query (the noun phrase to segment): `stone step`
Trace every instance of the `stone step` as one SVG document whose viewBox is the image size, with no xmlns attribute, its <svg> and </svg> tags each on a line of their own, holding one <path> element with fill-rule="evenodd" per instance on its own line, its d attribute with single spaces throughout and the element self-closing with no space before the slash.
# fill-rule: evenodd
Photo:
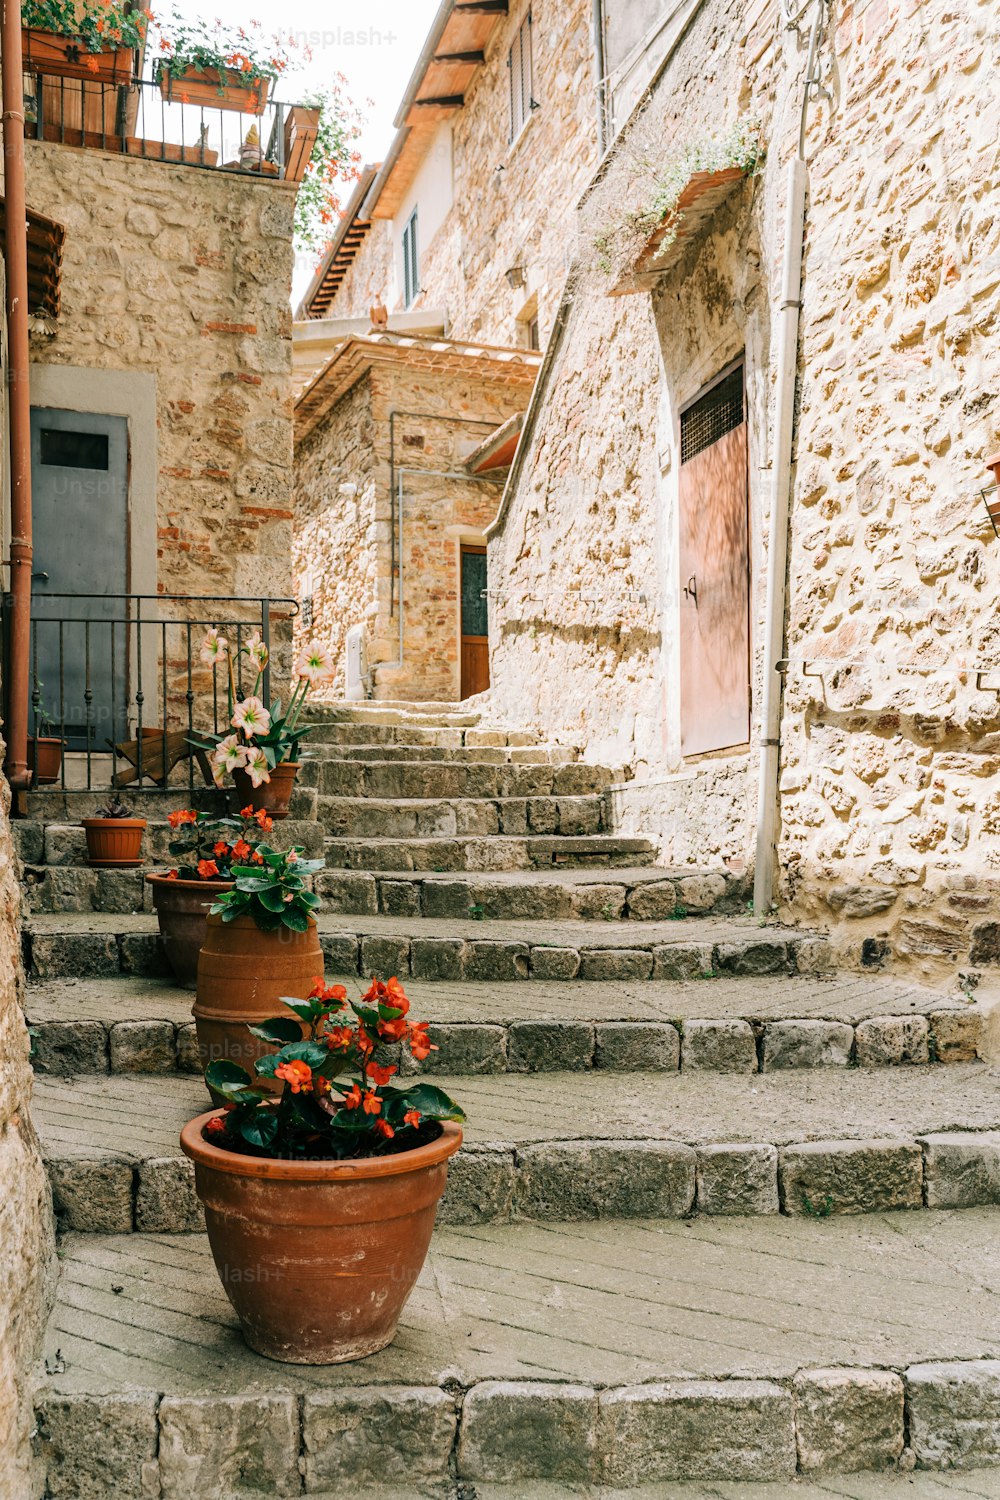
<svg viewBox="0 0 1000 1500">
<path fill-rule="evenodd" d="M 213 788 L 197 787 L 193 794 L 185 784 L 162 791 L 146 786 L 140 794 L 126 788 L 120 795 L 133 814 L 153 822 L 163 822 L 171 812 L 191 808 L 222 815 L 237 808 L 235 790 L 220 791 Z M 111 794 L 109 789 L 64 792 L 57 788 L 45 788 L 29 792 L 27 798 L 27 818 L 11 824 L 17 838 L 19 829 L 54 824 L 64 825 L 78 823 L 82 818 L 93 816 Z M 290 806 L 291 817 L 302 820 L 315 819 L 317 801 L 315 788 L 307 783 L 300 772 Z"/>
<path fill-rule="evenodd" d="M 634 1490 L 637 1500 L 963 1500 L 1000 1495 L 1000 1475 L 971 1468 L 997 1463 L 1000 1252 L 995 1212 L 976 1210 L 960 1214 L 898 1214 L 817 1222 L 774 1218 L 440 1228 L 393 1345 L 363 1362 L 319 1369 L 271 1363 L 245 1348 L 203 1235 L 68 1236 L 62 1243 L 59 1291 L 45 1340 L 47 1378 L 37 1397 L 37 1478 L 51 1500 L 115 1495 L 116 1500 L 223 1500 L 289 1496 L 434 1496 L 484 1500 L 553 1500 Z M 884 1474 L 898 1465 L 945 1472 Z"/>
<path fill-rule="evenodd" d="M 323 703 L 313 700 L 306 708 L 302 717 L 304 722 L 328 724 L 344 723 L 436 727 L 476 728 L 481 722 L 481 713 L 464 709 L 457 703 L 414 702 L 399 700 Z"/>
<path fill-rule="evenodd" d="M 997 1074 L 981 1063 L 931 1068 L 802 1070 L 780 1074 L 633 1073 L 626 1088 L 614 1073 L 439 1077 L 467 1112 L 466 1143 L 454 1161 L 442 1210 L 444 1222 L 463 1223 L 649 1218 L 750 1214 L 818 1217 L 919 1209 L 963 1208 L 1000 1204 L 1000 1097 Z M 208 1107 L 205 1086 L 195 1077 L 111 1075 L 36 1079 L 33 1110 L 62 1228 L 91 1232 L 186 1232 L 200 1225 L 191 1164 L 179 1153 L 178 1134 L 184 1123 Z"/>
<path fill-rule="evenodd" d="M 721 975 L 711 982 L 671 980 L 595 984 L 540 981 L 530 987 L 408 979 L 406 988 L 416 1015 L 430 1023 L 432 1041 L 440 1048 L 421 1066 L 410 1061 L 406 1072 L 448 1072 L 458 1076 L 545 1071 L 775 1072 L 817 1067 L 871 1067 L 972 1061 L 989 1050 L 992 1034 L 988 1016 L 979 1007 L 891 979 L 842 975 L 792 977 L 763 991 L 757 979 Z M 27 987 L 25 1007 L 33 1039 L 32 1063 L 39 1074 L 62 1076 L 96 1073 L 161 1073 L 201 1071 L 191 1015 L 192 994 L 160 981 L 119 977 L 113 979 L 52 981 Z"/>
<path fill-rule="evenodd" d="M 463 918 L 348 916 L 323 911 L 317 923 L 328 966 L 334 973 L 498 982 L 578 979 L 605 983 L 622 980 L 693 979 L 721 974 L 783 976 L 827 971 L 831 962 L 828 940 L 811 932 L 775 926 L 762 928 L 748 919 L 703 917 L 657 922 L 520 920 L 500 922 Z M 32 978 L 46 982 L 61 978 L 162 977 L 170 975 L 154 919 L 147 915 L 72 914 L 34 914 L 25 933 L 25 966 Z M 374 877 L 359 875 L 342 878 L 371 882 Z"/>
<path fill-rule="evenodd" d="M 367 872 L 325 872 L 316 877 L 316 887 L 330 911 L 347 914 L 470 918 L 494 925 L 523 920 L 557 922 L 578 919 L 603 923 L 609 928 L 620 922 L 679 921 L 693 914 L 743 912 L 749 895 L 746 881 L 725 871 L 674 870 L 650 866 L 639 868 L 576 869 L 566 866 L 555 870 L 467 872 L 411 869 L 373 870 L 370 858 Z"/>
<path fill-rule="evenodd" d="M 649 841 L 608 834 L 575 837 L 568 835 L 547 836 L 482 835 L 478 837 L 394 838 L 326 838 L 326 862 L 331 871 L 465 873 L 549 870 L 566 866 L 591 870 L 626 868 L 652 864 L 658 851 Z"/>
<path fill-rule="evenodd" d="M 331 746 L 311 739 L 308 761 L 444 762 L 451 763 L 472 762 L 491 765 L 561 765 L 578 763 L 577 753 L 555 744 L 520 748 L 444 748 L 440 746 L 423 744 L 378 744 L 362 743 Z"/>
<path fill-rule="evenodd" d="M 583 836 L 607 831 L 604 796 L 593 795 L 584 797 L 509 799 L 417 799 L 325 798 L 323 804 L 324 827 L 335 838 L 400 839 L 510 835 L 523 836 L 527 834 Z"/>
<path fill-rule="evenodd" d="M 540 735 L 530 732 L 518 731 L 428 727 L 420 723 L 398 724 L 366 722 L 318 722 L 309 735 L 309 745 L 341 746 L 376 745 L 414 747 L 437 747 L 457 750 L 466 747 L 470 749 L 529 748 L 541 745 Z M 566 754 L 575 757 L 578 752 L 567 748 Z"/>
<path fill-rule="evenodd" d="M 557 765 L 490 764 L 477 761 L 459 762 L 357 761 L 339 759 L 307 761 L 299 772 L 304 784 L 318 788 L 321 808 L 326 797 L 370 797 L 394 799 L 572 797 L 603 792 L 621 778 L 619 773 L 610 768 L 580 763 Z"/>
</svg>

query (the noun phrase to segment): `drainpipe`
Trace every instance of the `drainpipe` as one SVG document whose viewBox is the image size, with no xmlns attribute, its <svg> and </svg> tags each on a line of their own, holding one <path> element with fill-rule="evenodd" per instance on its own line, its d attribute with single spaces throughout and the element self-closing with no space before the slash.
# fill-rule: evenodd
<svg viewBox="0 0 1000 1500">
<path fill-rule="evenodd" d="M 24 161 L 24 122 L 20 0 L 1 0 L 0 41 L 2 48 L 2 116 L 6 211 L 5 295 L 8 330 L 8 372 L 11 512 L 10 567 L 11 624 L 7 660 L 7 777 L 14 790 L 26 789 L 31 779 L 27 761 L 32 550 L 27 242 Z"/>
<path fill-rule="evenodd" d="M 788 165 L 786 221 L 778 344 L 776 406 L 773 466 L 774 471 L 768 567 L 760 769 L 754 887 L 754 914 L 759 918 L 769 916 L 773 904 L 777 834 L 783 676 L 780 666 L 784 653 L 787 594 L 787 572 L 796 374 L 802 285 L 802 263 L 808 174 L 804 157 L 807 111 L 810 98 L 820 89 L 817 64 L 820 31 L 824 17 L 824 0 L 818 0 L 811 30 L 800 120 L 798 155 Z"/>
<path fill-rule="evenodd" d="M 599 156 L 603 157 L 606 151 L 608 142 L 607 93 L 605 73 L 606 63 L 604 40 L 604 25 L 603 0 L 592 0 L 592 8 L 594 39 L 594 55 L 596 79 L 596 98 Z"/>
</svg>

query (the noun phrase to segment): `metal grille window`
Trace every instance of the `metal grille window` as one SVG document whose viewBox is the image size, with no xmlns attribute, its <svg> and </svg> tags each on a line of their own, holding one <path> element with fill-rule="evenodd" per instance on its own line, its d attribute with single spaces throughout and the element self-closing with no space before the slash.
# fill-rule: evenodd
<svg viewBox="0 0 1000 1500">
<path fill-rule="evenodd" d="M 744 369 L 741 363 L 681 414 L 681 463 L 685 463 L 716 442 L 727 433 L 740 426 L 744 419 Z"/>
<path fill-rule="evenodd" d="M 402 246 L 404 279 L 404 304 L 406 308 L 410 307 L 419 293 L 419 268 L 417 234 L 418 218 L 418 211 L 415 207 L 403 230 Z"/>
<path fill-rule="evenodd" d="M 518 137 L 531 115 L 532 110 L 536 107 L 532 92 L 532 14 L 530 10 L 519 28 L 509 52 L 508 60 L 510 93 L 510 138 L 511 143 Z"/>
</svg>

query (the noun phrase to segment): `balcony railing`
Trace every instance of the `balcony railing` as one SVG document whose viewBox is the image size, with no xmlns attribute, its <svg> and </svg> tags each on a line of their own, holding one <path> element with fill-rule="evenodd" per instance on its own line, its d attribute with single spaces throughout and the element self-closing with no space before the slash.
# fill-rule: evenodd
<svg viewBox="0 0 1000 1500">
<path fill-rule="evenodd" d="M 268 99 L 261 113 L 187 101 L 176 88 L 169 99 L 153 79 L 137 78 L 125 84 L 110 84 L 78 78 L 52 77 L 29 71 L 25 72 L 26 134 L 27 138 L 124 154 L 145 159 L 272 179 L 301 180 L 313 151 L 318 123 L 318 110 Z"/>
<path fill-rule="evenodd" d="M 265 669 L 260 696 L 270 704 L 272 671 L 290 645 L 290 622 L 300 608 L 294 599 L 197 596 L 64 594 L 43 592 L 33 598 L 30 646 L 29 760 L 34 761 L 33 788 L 39 784 L 42 739 L 58 741 L 62 752 L 56 785 L 64 792 L 89 792 L 127 785 L 130 794 L 167 793 L 209 785 L 206 761 L 189 742 L 202 736 L 228 732 L 227 670 L 203 664 L 200 653 L 205 634 L 213 627 L 226 636 L 235 653 L 256 632 L 277 660 Z M 256 671 L 244 656 L 237 656 L 236 687 L 240 695 L 251 692 Z M 2 614 L 4 652 L 10 639 L 8 620 L 10 600 L 5 596 Z"/>
</svg>

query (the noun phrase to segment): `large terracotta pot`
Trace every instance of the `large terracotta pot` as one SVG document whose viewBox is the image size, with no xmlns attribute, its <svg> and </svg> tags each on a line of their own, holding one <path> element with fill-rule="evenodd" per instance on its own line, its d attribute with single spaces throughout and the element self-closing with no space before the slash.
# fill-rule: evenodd
<svg viewBox="0 0 1000 1500">
<path fill-rule="evenodd" d="M 27 744 L 27 762 L 29 770 L 34 774 L 37 785 L 52 785 L 58 782 L 61 774 L 63 753 L 63 741 L 60 737 L 29 737 Z"/>
<path fill-rule="evenodd" d="M 270 79 L 266 78 L 248 84 L 243 74 L 237 69 L 211 67 L 202 69 L 189 68 L 179 76 L 173 76 L 162 68 L 158 70 L 157 77 L 162 97 L 167 101 L 187 103 L 205 108 L 238 111 L 243 113 L 262 114 L 265 107 L 270 87 Z"/>
<path fill-rule="evenodd" d="M 299 765 L 297 762 L 283 762 L 270 772 L 270 781 L 255 789 L 247 772 L 241 768 L 232 771 L 240 808 L 250 805 L 256 811 L 263 809 L 274 820 L 283 820 L 289 816 L 289 806 Z"/>
<path fill-rule="evenodd" d="M 447 1181 L 447 1161 L 461 1146 L 462 1129 L 448 1122 L 435 1142 L 396 1155 L 339 1162 L 293 1162 L 238 1155 L 209 1144 L 201 1133 L 214 1111 L 190 1121 L 181 1134 L 181 1148 L 195 1163 L 196 1190 L 204 1206 L 209 1239 L 219 1274 L 251 1348 L 272 1360 L 315 1365 L 342 1363 L 371 1355 L 392 1342 L 400 1316 L 426 1258 L 439 1201 Z"/>
<path fill-rule="evenodd" d="M 179 983 L 185 988 L 194 989 L 196 981 L 199 953 L 205 941 L 209 910 L 220 894 L 233 888 L 233 881 L 169 879 L 163 874 L 151 874 L 146 877 L 152 889 L 154 906 L 165 953 Z"/>
<path fill-rule="evenodd" d="M 146 820 L 129 818 L 109 819 L 94 817 L 81 820 L 87 838 L 88 861 L 91 866 L 106 867 L 130 867 L 142 864 L 141 847 L 143 833 L 147 826 Z"/>
<path fill-rule="evenodd" d="M 212 1061 L 232 1060 L 251 1072 L 257 1058 L 277 1049 L 250 1035 L 246 1027 L 287 1013 L 281 1003 L 282 998 L 305 999 L 324 970 L 324 959 L 314 920 L 304 934 L 282 928 L 270 933 L 259 930 L 252 917 L 242 916 L 227 924 L 218 916 L 208 916 L 205 942 L 199 957 L 197 973 L 197 999 L 192 1007 L 203 1067 Z M 261 1080 L 270 1087 L 273 1080 Z"/>
</svg>

